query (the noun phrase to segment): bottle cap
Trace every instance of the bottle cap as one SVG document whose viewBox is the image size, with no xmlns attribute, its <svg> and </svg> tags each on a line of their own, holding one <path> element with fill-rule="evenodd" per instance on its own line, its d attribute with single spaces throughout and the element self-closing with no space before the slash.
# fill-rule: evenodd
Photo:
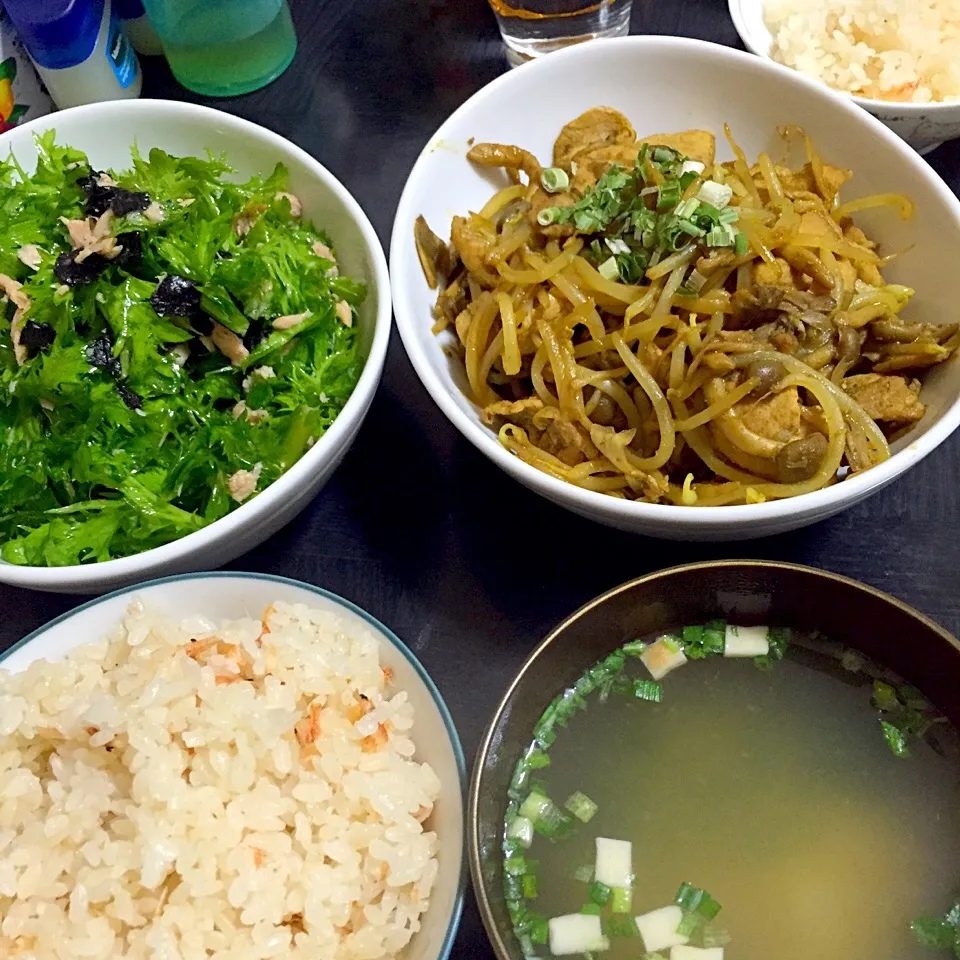
<svg viewBox="0 0 960 960">
<path fill-rule="evenodd" d="M 145 10 L 141 0 L 114 0 L 112 7 L 118 17 L 124 20 L 130 20 L 137 19 L 145 15 Z"/>
<path fill-rule="evenodd" d="M 50 69 L 62 69 L 72 67 L 85 61 L 91 54 L 95 46 L 103 16 L 105 0 L 1 0 L 21 39 L 32 58 L 39 66 Z"/>
</svg>

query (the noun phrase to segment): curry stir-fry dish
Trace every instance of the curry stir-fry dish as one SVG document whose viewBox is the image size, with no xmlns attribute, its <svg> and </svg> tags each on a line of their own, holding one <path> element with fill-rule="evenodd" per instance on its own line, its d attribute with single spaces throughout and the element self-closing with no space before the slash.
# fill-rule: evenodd
<svg viewBox="0 0 960 960">
<path fill-rule="evenodd" d="M 760 502 L 815 491 L 887 459 L 889 442 L 923 417 L 919 378 L 927 368 L 947 360 L 958 346 L 957 326 L 901 319 L 913 290 L 884 281 L 879 249 L 851 219 L 858 210 L 886 205 L 905 218 L 913 214 L 909 199 L 888 193 L 841 203 L 839 190 L 853 174 L 822 161 L 811 141 L 796 127 L 779 131 L 805 148 L 808 162 L 793 169 L 762 153 L 752 167 L 727 130 L 735 161 L 715 163 L 715 136 L 705 130 L 638 138 L 628 119 L 613 109 L 598 106 L 562 128 L 548 168 L 521 147 L 481 143 L 467 155 L 476 165 L 503 167 L 512 181 L 476 213 L 453 219 L 450 244 L 438 239 L 421 216 L 415 227 L 417 249 L 429 283 L 441 287 L 435 310 L 436 332 L 453 326 L 470 391 L 505 448 L 531 465 L 580 487 L 631 500 L 701 506 Z"/>
</svg>

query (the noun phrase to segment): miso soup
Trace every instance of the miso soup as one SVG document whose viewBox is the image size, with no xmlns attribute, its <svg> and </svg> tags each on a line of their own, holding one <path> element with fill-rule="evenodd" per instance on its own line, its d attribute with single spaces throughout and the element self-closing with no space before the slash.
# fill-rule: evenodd
<svg viewBox="0 0 960 960">
<path fill-rule="evenodd" d="M 860 657 L 834 658 L 792 643 L 783 660 L 784 636 L 748 630 L 739 638 L 715 622 L 704 646 L 702 627 L 670 638 L 666 645 L 634 643 L 597 666 L 550 705 L 514 778 L 505 829 L 506 897 L 525 956 L 584 954 L 616 960 L 640 960 L 646 956 L 695 960 L 933 960 L 910 930 L 916 916 L 944 913 L 960 876 L 960 762 L 955 729 L 921 705 L 915 717 L 895 698 L 889 714 L 879 712 L 874 694 L 897 697 L 895 684 L 875 686 L 875 670 Z"/>
</svg>

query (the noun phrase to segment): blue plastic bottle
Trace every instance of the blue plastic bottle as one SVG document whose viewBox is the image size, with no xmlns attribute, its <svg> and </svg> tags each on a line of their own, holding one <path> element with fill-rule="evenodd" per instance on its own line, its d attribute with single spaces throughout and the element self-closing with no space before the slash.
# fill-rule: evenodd
<svg viewBox="0 0 960 960">
<path fill-rule="evenodd" d="M 138 97 L 142 86 L 140 67 L 135 53 L 111 7 L 111 0 L 2 0 L 5 7 L 22 41 L 56 104 L 61 108 L 106 100 Z"/>
</svg>

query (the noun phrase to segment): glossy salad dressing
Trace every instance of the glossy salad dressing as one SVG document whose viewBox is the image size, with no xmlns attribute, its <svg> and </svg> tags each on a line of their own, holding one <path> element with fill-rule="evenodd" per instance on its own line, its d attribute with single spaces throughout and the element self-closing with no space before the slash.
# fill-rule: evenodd
<svg viewBox="0 0 960 960">
<path fill-rule="evenodd" d="M 787 659 L 765 673 L 749 662 L 718 659 L 691 662 L 664 679 L 662 704 L 640 702 L 615 694 L 604 704 L 595 699 L 562 730 L 550 750 L 551 766 L 536 772 L 558 803 L 578 789 L 600 805 L 597 814 L 571 837 L 554 843 L 538 836 L 526 856 L 539 861 L 537 911 L 551 917 L 578 911 L 588 898 L 588 885 L 571 878 L 576 867 L 593 864 L 596 836 L 630 840 L 633 845 L 633 915 L 670 904 L 682 880 L 708 890 L 724 907 L 716 921 L 732 936 L 724 954 L 731 960 L 926 960 L 933 955 L 916 944 L 908 926 L 915 916 L 945 911 L 960 876 L 960 776 L 954 731 L 949 730 L 946 759 L 922 742 L 910 742 L 911 757 L 898 760 L 885 743 L 867 685 L 854 686 L 817 669 Z M 614 938 L 604 958 L 637 958 L 643 951 L 636 939 Z"/>
</svg>

